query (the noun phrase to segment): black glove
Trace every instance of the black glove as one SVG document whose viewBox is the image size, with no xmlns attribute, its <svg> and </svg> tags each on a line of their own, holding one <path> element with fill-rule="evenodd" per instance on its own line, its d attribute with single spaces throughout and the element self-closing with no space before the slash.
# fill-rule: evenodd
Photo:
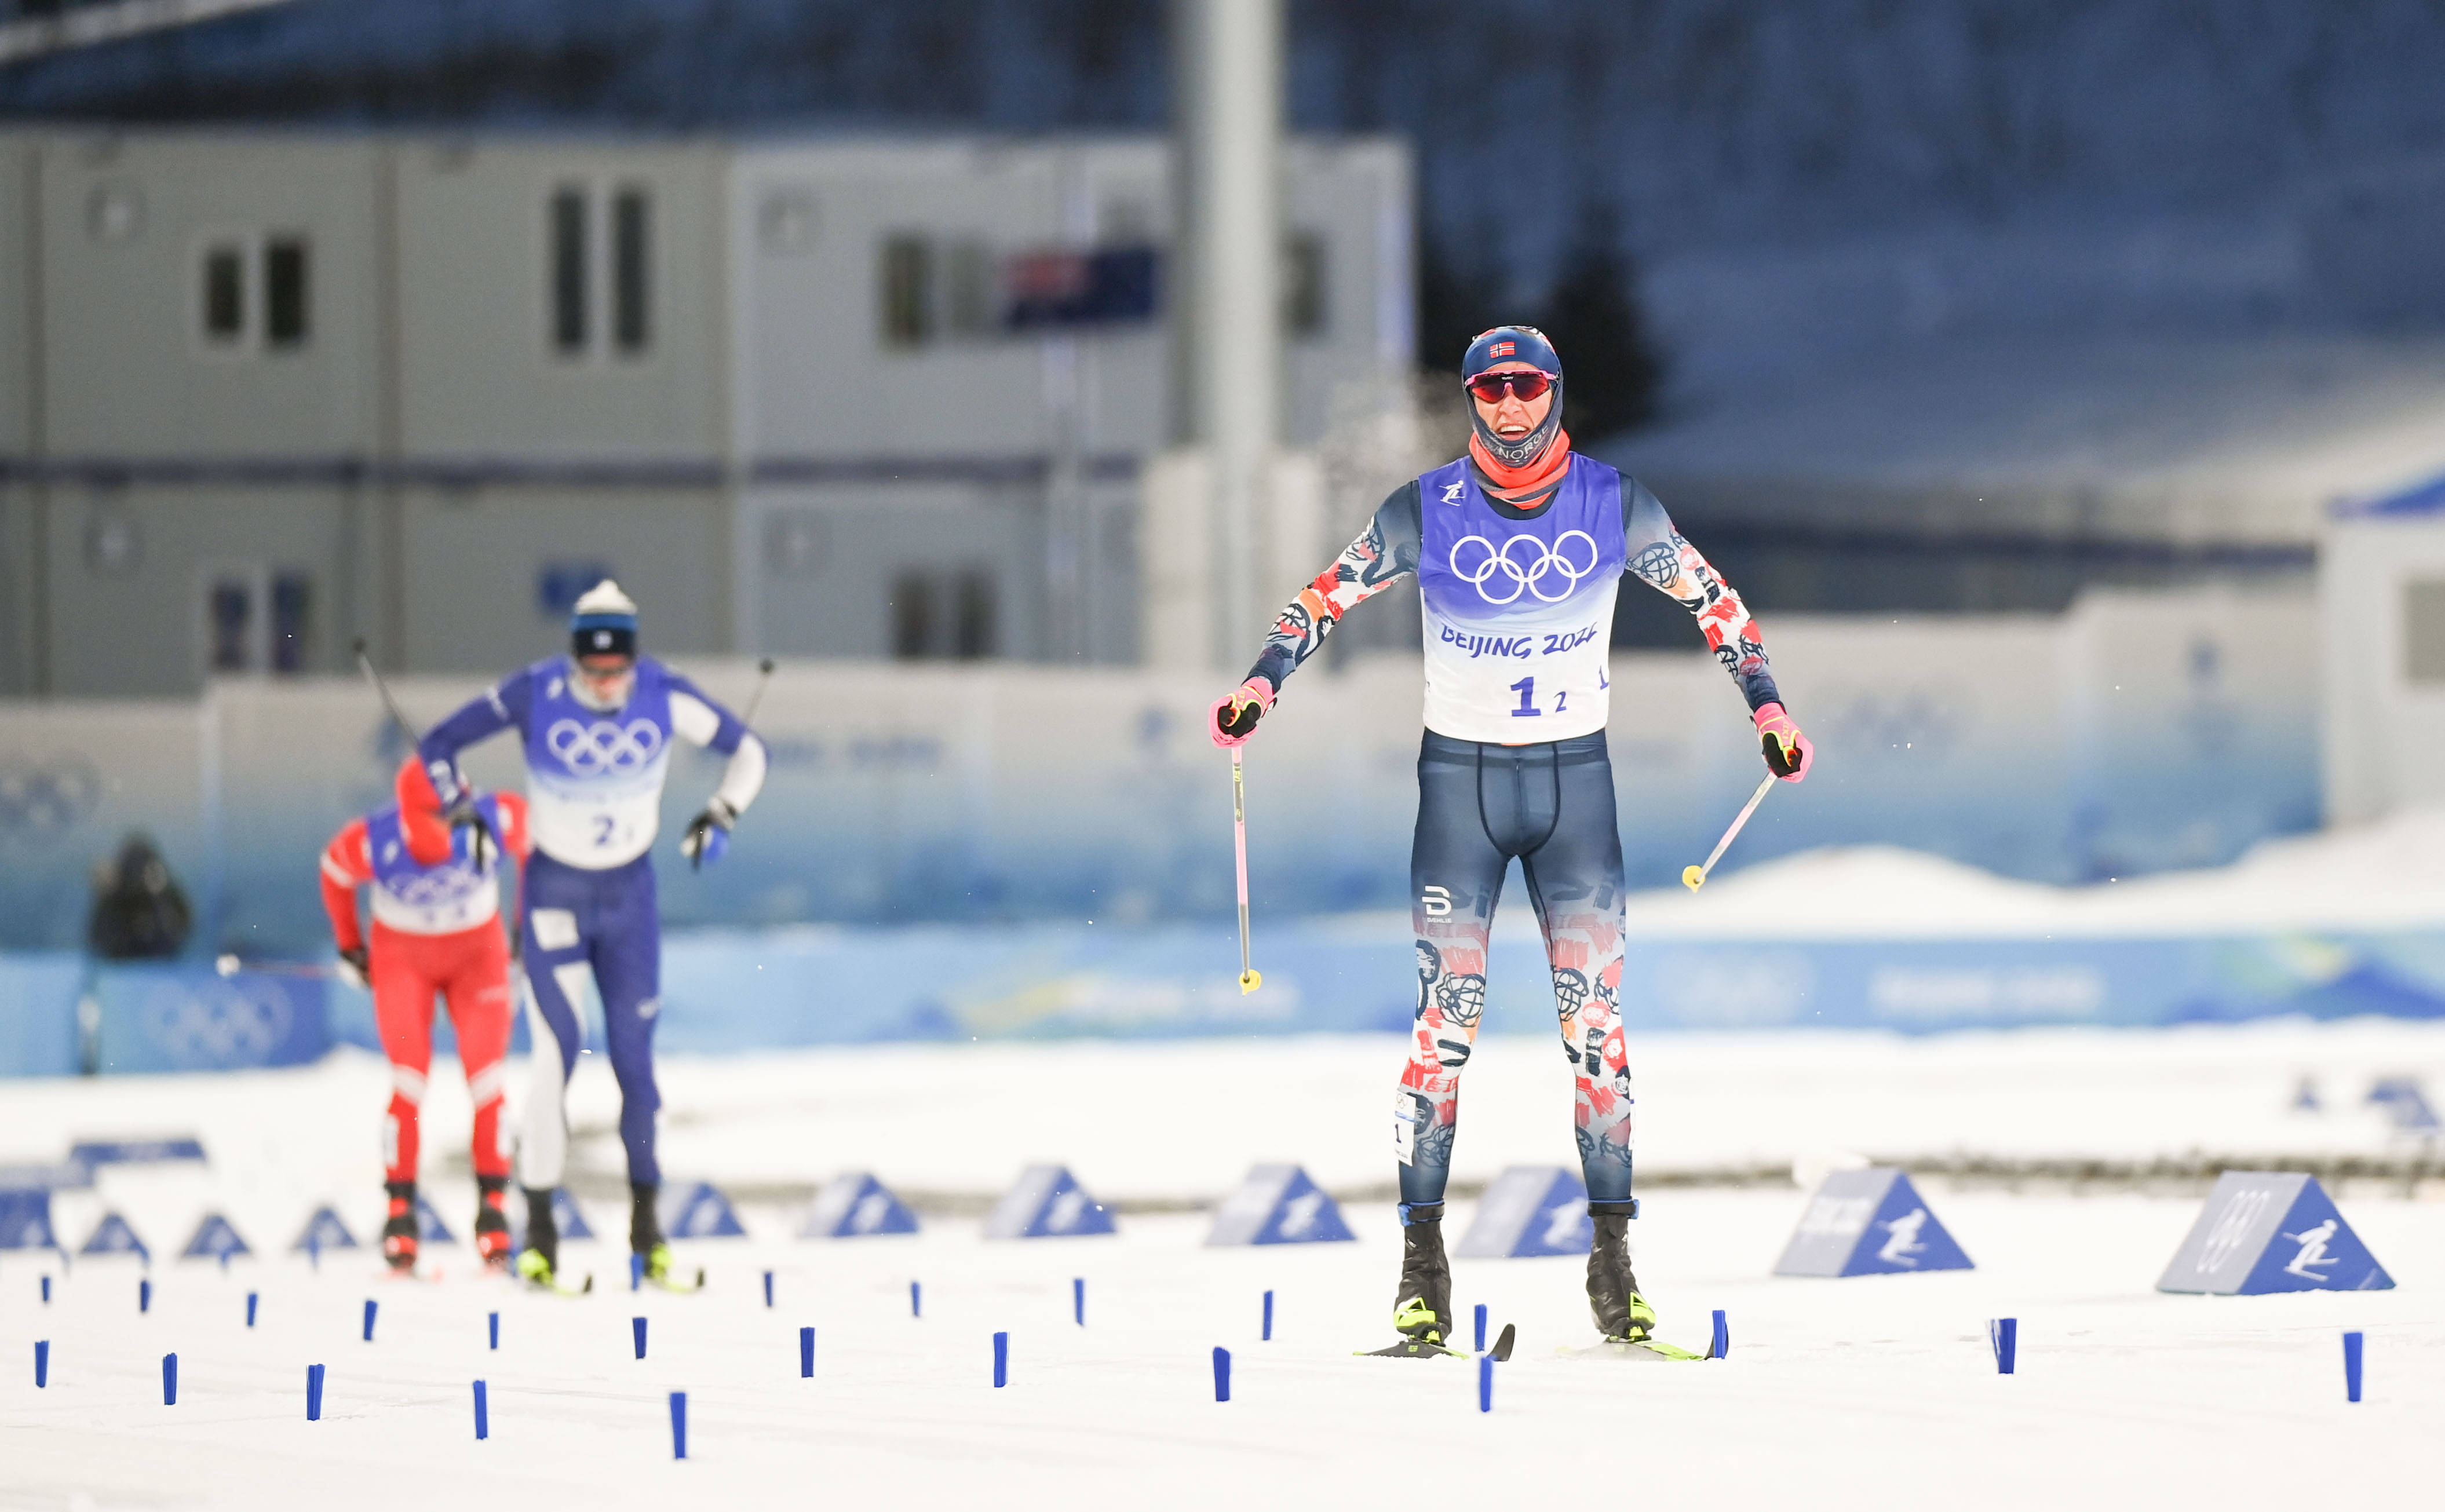
<svg viewBox="0 0 2445 1512">
<path fill-rule="evenodd" d="M 680 849 L 691 860 L 693 868 L 700 870 L 707 862 L 718 861 L 726 850 L 728 835 L 736 817 L 735 812 L 719 797 L 708 801 L 706 809 L 691 820 L 683 835 Z"/>
<path fill-rule="evenodd" d="M 490 829 L 472 797 L 463 797 L 445 812 L 444 819 L 454 831 L 464 827 L 475 831 L 470 842 L 471 863 L 477 871 L 482 871 L 488 864 L 488 846 L 491 842 Z"/>
<path fill-rule="evenodd" d="M 338 953 L 342 980 L 362 990 L 368 988 L 370 977 L 369 951 L 366 945 L 361 944 L 342 949 Z"/>
</svg>

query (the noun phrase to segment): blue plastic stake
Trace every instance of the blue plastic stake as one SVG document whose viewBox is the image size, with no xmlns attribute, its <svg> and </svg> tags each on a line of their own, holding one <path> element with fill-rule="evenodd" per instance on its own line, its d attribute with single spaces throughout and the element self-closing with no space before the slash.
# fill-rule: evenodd
<svg viewBox="0 0 2445 1512">
<path fill-rule="evenodd" d="M 1083 1278 L 1073 1278 L 1073 1320 L 1077 1326 L 1084 1327 L 1084 1314 L 1085 1285 Z"/>
<path fill-rule="evenodd" d="M 1727 1321 L 1725 1310 L 1717 1309 L 1712 1311 L 1712 1333 L 1708 1352 L 1708 1358 L 1721 1359 L 1727 1357 L 1729 1345 Z"/>
<path fill-rule="evenodd" d="M 1482 1354 L 1485 1350 L 1488 1312 L 1486 1304 L 1479 1303 L 1474 1306 L 1474 1351 Z"/>
<path fill-rule="evenodd" d="M 488 1349 L 497 1351 L 500 1333 L 500 1315 L 496 1310 L 488 1314 Z"/>
<path fill-rule="evenodd" d="M 641 1289 L 644 1267 L 644 1256 L 633 1254 L 629 1258 L 630 1279 L 632 1293 Z"/>
<path fill-rule="evenodd" d="M 363 1339 L 366 1342 L 373 1341 L 378 1307 L 378 1302 L 374 1299 L 368 1298 L 364 1304 L 363 1317 Z"/>
<path fill-rule="evenodd" d="M 38 1389 L 47 1388 L 49 1350 L 49 1340 L 38 1340 L 35 1344 L 35 1383 Z"/>
<path fill-rule="evenodd" d="M 632 1328 L 634 1343 L 635 1357 L 640 1360 L 646 1358 L 647 1328 L 647 1319 L 643 1316 L 632 1317 Z"/>
<path fill-rule="evenodd" d="M 2008 1317 L 1990 1320 L 1990 1339 L 1999 1373 L 2009 1374 L 2015 1372 L 2017 1319 Z"/>
<path fill-rule="evenodd" d="M 997 1332 L 993 1336 L 993 1386 L 997 1389 L 1003 1388 L 1007 1384 L 1008 1335 L 1007 1332 Z"/>
<path fill-rule="evenodd" d="M 2353 1403 L 2359 1403 L 2362 1398 L 2363 1335 L 2360 1331 L 2348 1331 L 2342 1335 L 2347 1400 Z"/>
<path fill-rule="evenodd" d="M 675 1459 L 686 1459 L 686 1392 L 674 1391 L 669 1396 L 670 1410 Z"/>
<path fill-rule="evenodd" d="M 799 1359 L 802 1378 L 812 1378 L 813 1372 L 815 1331 L 811 1325 L 799 1329 Z"/>
<path fill-rule="evenodd" d="M 912 1318 L 922 1316 L 922 1300 L 921 1284 L 913 1279 L 909 1284 L 909 1291 Z"/>
<path fill-rule="evenodd" d="M 251 1291 L 247 1294 L 246 1304 L 246 1326 L 251 1329 L 255 1326 L 259 1300 L 257 1293 Z"/>
<path fill-rule="evenodd" d="M 1479 1357 L 1479 1375 L 1478 1386 L 1479 1407 L 1482 1413 L 1491 1412 L 1495 1362 L 1491 1354 L 1481 1353 Z"/>
<path fill-rule="evenodd" d="M 1270 1342 L 1273 1333 L 1274 1312 L 1274 1292 L 1270 1289 L 1263 1292 L 1261 1340 Z"/>
<path fill-rule="evenodd" d="M 308 1242 L 308 1252 L 309 1256 L 309 1266 L 319 1274 L 319 1236 L 309 1233 Z"/>
<path fill-rule="evenodd" d="M 762 1273 L 762 1283 L 765 1307 L 771 1309 L 774 1305 L 774 1272 L 768 1269 Z"/>
<path fill-rule="evenodd" d="M 308 1366 L 307 1384 L 307 1417 L 308 1421 L 319 1421 L 322 1411 L 326 1367 L 319 1364 Z"/>
<path fill-rule="evenodd" d="M 1217 1346 L 1213 1350 L 1212 1354 L 1215 1392 L 1215 1399 L 1219 1402 L 1228 1402 L 1230 1398 L 1230 1356 L 1226 1348 Z"/>
<path fill-rule="evenodd" d="M 479 1379 L 473 1381 L 473 1391 L 475 1428 L 475 1436 L 479 1441 L 489 1438 L 487 1390 L 486 1381 Z"/>
<path fill-rule="evenodd" d="M 51 1301 L 51 1278 L 47 1275 L 41 1278 L 41 1300 L 47 1306 Z"/>
<path fill-rule="evenodd" d="M 152 1286 L 149 1279 L 140 1279 L 140 1313 L 148 1313 L 152 1292 Z"/>
<path fill-rule="evenodd" d="M 162 1362 L 163 1397 L 165 1406 L 175 1406 L 177 1401 L 177 1356 L 175 1352 L 163 1355 Z"/>
</svg>

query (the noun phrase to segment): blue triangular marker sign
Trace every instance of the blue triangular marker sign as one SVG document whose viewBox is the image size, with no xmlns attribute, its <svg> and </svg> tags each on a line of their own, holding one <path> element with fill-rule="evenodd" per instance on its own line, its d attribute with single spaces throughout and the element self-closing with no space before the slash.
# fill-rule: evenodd
<svg viewBox="0 0 2445 1512">
<path fill-rule="evenodd" d="M 841 1239 L 918 1232 L 919 1224 L 913 1212 L 869 1172 L 849 1172 L 834 1177 L 818 1192 L 797 1234 L 802 1239 Z"/>
<path fill-rule="evenodd" d="M 1205 1242 L 1207 1247 L 1353 1241 L 1334 1201 L 1313 1182 L 1299 1166 L 1293 1164 L 1258 1165 L 1218 1210 Z"/>
<path fill-rule="evenodd" d="M 1972 1263 L 1934 1215 L 1902 1169 L 1878 1167 L 1829 1173 L 1813 1198 L 1773 1274 L 1783 1276 L 1840 1277 L 1973 1268 Z"/>
<path fill-rule="evenodd" d="M 417 1213 L 420 1241 L 432 1243 L 456 1243 L 455 1237 L 426 1196 L 420 1191 L 417 1200 Z"/>
<path fill-rule="evenodd" d="M 1506 1167 L 1485 1190 L 1471 1223 L 1454 1252 L 1460 1258 L 1521 1258 L 1588 1254 L 1594 1240 L 1594 1223 L 1588 1213 L 1588 1194 L 1580 1176 L 1563 1167 L 1525 1166 Z"/>
<path fill-rule="evenodd" d="M 149 1260 L 149 1250 L 125 1219 L 116 1211 L 106 1213 L 79 1252 L 82 1257 L 131 1253 Z"/>
<path fill-rule="evenodd" d="M 725 1196 L 709 1183 L 699 1182 L 662 1193 L 657 1212 L 667 1239 L 699 1239 L 747 1236 Z"/>
<path fill-rule="evenodd" d="M 226 1217 L 216 1212 L 205 1216 L 181 1254 L 181 1258 L 224 1260 L 235 1256 L 252 1255 L 252 1250 Z"/>
<path fill-rule="evenodd" d="M 357 1247 L 357 1242 L 334 1210 L 328 1204 L 318 1208 L 310 1218 L 292 1247 L 292 1252 L 318 1252 L 324 1250 L 348 1249 Z"/>
<path fill-rule="evenodd" d="M 50 1192 L 46 1188 L 0 1188 L 0 1249 L 46 1249 L 57 1247 L 50 1216 Z"/>
<path fill-rule="evenodd" d="M 1014 1187 L 1000 1200 L 985 1223 L 985 1239 L 1023 1239 L 1112 1234 L 1116 1231 L 1110 1212 L 1080 1186 L 1065 1166 L 1041 1163 L 1025 1168 Z"/>
<path fill-rule="evenodd" d="M 2227 1171 L 2221 1175 L 2201 1214 L 2157 1284 L 2160 1291 L 2190 1294 L 2246 1295 L 2311 1290 L 2389 1290 L 2395 1284 L 2341 1215 L 2315 1177 L 2303 1173 Z"/>
</svg>

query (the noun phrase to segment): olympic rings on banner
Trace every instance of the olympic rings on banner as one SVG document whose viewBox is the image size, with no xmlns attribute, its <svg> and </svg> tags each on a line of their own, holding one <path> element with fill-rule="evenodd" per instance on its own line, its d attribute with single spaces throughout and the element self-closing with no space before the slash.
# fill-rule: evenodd
<svg viewBox="0 0 2445 1512">
<path fill-rule="evenodd" d="M 1596 542 L 1588 532 L 1574 529 L 1560 533 L 1550 546 L 1532 534 L 1510 536 L 1499 550 L 1483 535 L 1466 535 L 1455 543 L 1449 555 L 1450 571 L 1476 588 L 1484 602 L 1497 606 L 1511 605 L 1526 591 L 1544 603 L 1558 603 L 1568 597 L 1581 580 L 1596 570 L 1601 555 Z M 1584 543 L 1590 558 L 1585 566 L 1577 565 L 1563 550 L 1574 536 Z M 1462 566 L 1463 550 L 1474 543 L 1484 554 L 1473 571 Z M 1487 590 L 1487 584 L 1499 575 L 1510 584 L 1509 594 L 1499 597 Z M 1509 552 L 1524 543 L 1537 554 L 1523 563 L 1512 559 Z M 1557 575 L 1565 581 L 1558 592 L 1547 594 L 1541 585 Z"/>
<path fill-rule="evenodd" d="M 663 746 L 662 731 L 651 720 L 639 719 L 623 727 L 604 719 L 582 725 L 570 719 L 561 719 L 546 729 L 545 744 L 571 774 L 583 776 L 639 768 L 650 761 Z"/>
</svg>

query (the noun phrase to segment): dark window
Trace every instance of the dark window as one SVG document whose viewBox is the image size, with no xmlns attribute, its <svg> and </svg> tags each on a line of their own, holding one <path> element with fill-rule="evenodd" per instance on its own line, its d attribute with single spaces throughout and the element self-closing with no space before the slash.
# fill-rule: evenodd
<svg viewBox="0 0 2445 1512">
<path fill-rule="evenodd" d="M 218 343 L 233 343 L 242 338 L 245 327 L 244 291 L 244 256 L 241 248 L 222 244 L 206 250 L 203 265 L 203 328 L 207 339 Z"/>
<path fill-rule="evenodd" d="M 996 583 L 991 569 L 974 569 L 952 573 L 902 572 L 894 581 L 890 604 L 894 657 L 905 660 L 978 659 L 993 657 L 999 651 Z"/>
<path fill-rule="evenodd" d="M 926 239 L 914 235 L 895 235 L 885 241 L 880 257 L 881 335 L 885 346 L 912 347 L 924 344 L 932 335 L 932 255 Z"/>
<path fill-rule="evenodd" d="M 1328 311 L 1327 297 L 1328 268 L 1325 244 L 1321 236 L 1311 233 L 1295 233 L 1285 242 L 1282 273 L 1283 324 L 1286 332 L 1295 337 L 1314 337 L 1325 331 Z"/>
<path fill-rule="evenodd" d="M 311 648 L 311 580 L 304 573 L 285 572 L 274 575 L 271 587 L 271 670 L 282 674 L 297 674 L 307 670 Z"/>
<path fill-rule="evenodd" d="M 588 199 L 584 190 L 573 186 L 559 188 L 551 197 L 549 221 L 551 294 L 551 340 L 556 350 L 564 354 L 582 354 L 588 344 Z"/>
<path fill-rule="evenodd" d="M 649 345 L 649 266 L 651 233 L 650 199 L 643 188 L 627 188 L 618 192 L 613 204 L 614 338 L 620 352 L 631 354 L 644 352 Z"/>
<path fill-rule="evenodd" d="M 893 631 L 892 655 L 905 660 L 922 659 L 937 654 L 933 646 L 937 619 L 933 581 L 924 573 L 904 572 L 894 581 L 890 601 L 890 615 Z"/>
<path fill-rule="evenodd" d="M 961 574 L 956 588 L 956 619 L 950 654 L 963 661 L 994 656 L 997 649 L 995 584 L 991 574 L 980 569 Z"/>
<path fill-rule="evenodd" d="M 964 240 L 953 243 L 946 252 L 944 275 L 947 326 L 953 336 L 974 338 L 993 333 L 998 323 L 993 274 L 989 252 L 981 241 Z"/>
<path fill-rule="evenodd" d="M 279 237 L 266 242 L 264 271 L 267 345 L 276 349 L 303 346 L 308 333 L 308 246 L 303 237 Z"/>
<path fill-rule="evenodd" d="M 252 592 L 247 582 L 223 579 L 211 585 L 207 605 L 210 668 L 217 672 L 244 672 L 252 665 Z"/>
</svg>

